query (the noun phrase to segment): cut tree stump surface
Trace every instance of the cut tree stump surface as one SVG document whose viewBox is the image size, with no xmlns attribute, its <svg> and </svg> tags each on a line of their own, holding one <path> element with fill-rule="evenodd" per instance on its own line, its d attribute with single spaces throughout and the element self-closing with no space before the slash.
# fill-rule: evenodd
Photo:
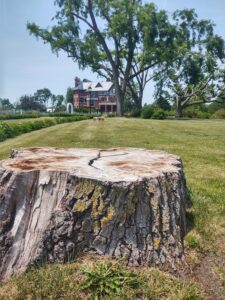
<svg viewBox="0 0 225 300">
<path fill-rule="evenodd" d="M 125 257 L 128 265 L 156 265 L 167 264 L 173 267 L 183 259 L 183 238 L 185 231 L 185 205 L 187 197 L 185 180 L 181 161 L 179 157 L 160 151 L 151 151 L 133 148 L 120 148 L 104 150 L 94 149 L 27 148 L 12 151 L 11 158 L 0 162 L 0 277 L 5 278 L 13 274 L 25 271 L 28 267 L 46 262 L 63 262 L 74 259 L 84 251 L 93 251 L 101 255 L 109 255 L 117 258 Z"/>
</svg>

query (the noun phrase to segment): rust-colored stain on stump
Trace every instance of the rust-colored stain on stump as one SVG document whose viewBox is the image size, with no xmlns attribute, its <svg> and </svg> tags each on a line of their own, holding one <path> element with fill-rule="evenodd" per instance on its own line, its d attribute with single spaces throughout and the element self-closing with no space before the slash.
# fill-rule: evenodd
<svg viewBox="0 0 225 300">
<path fill-rule="evenodd" d="M 22 170 L 28 170 L 43 169 L 47 169 L 51 168 L 51 165 L 56 163 L 70 160 L 74 160 L 78 159 L 78 157 L 72 156 L 56 156 L 58 155 L 51 157 L 42 157 L 26 159 L 23 159 L 17 162 L 13 162 L 8 164 L 8 166 L 14 168 Z"/>
</svg>

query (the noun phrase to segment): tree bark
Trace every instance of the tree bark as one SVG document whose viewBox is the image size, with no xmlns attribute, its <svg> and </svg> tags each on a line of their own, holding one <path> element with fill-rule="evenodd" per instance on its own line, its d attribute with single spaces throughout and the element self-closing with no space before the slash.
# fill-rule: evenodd
<svg viewBox="0 0 225 300">
<path fill-rule="evenodd" d="M 176 118 L 181 118 L 182 116 L 183 107 L 182 106 L 181 100 L 177 95 L 176 102 Z"/>
<path fill-rule="evenodd" d="M 185 180 L 181 160 L 176 156 L 158 151 L 148 151 L 143 149 L 123 148 L 105 150 L 89 149 L 30 148 L 13 151 L 10 159 L 1 162 L 0 167 L 0 277 L 5 278 L 24 271 L 31 266 L 39 265 L 45 262 L 64 262 L 74 260 L 84 251 L 93 251 L 101 255 L 106 255 L 118 258 L 125 257 L 127 264 L 133 266 L 166 264 L 174 268 L 183 258 L 183 239 L 186 228 L 185 209 L 187 197 Z"/>
<path fill-rule="evenodd" d="M 118 75 L 116 74 L 115 73 L 114 80 L 115 88 L 117 104 L 117 116 L 120 116 L 120 118 L 123 114 L 124 95 L 121 90 L 121 88 Z"/>
</svg>

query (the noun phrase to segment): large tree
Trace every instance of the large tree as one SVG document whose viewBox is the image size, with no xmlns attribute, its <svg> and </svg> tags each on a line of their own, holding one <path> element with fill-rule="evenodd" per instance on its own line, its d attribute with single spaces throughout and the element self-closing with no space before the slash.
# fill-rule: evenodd
<svg viewBox="0 0 225 300">
<path fill-rule="evenodd" d="M 13 109 L 14 106 L 13 105 L 10 101 L 9 99 L 5 98 L 0 98 L 0 110 L 8 110 Z"/>
<path fill-rule="evenodd" d="M 204 103 L 209 103 L 215 101 L 219 98 L 223 98 L 225 93 L 224 84 L 225 73 L 222 67 L 225 59 L 224 44 L 224 40 L 220 37 L 214 34 L 214 26 L 210 20 L 199 20 L 197 15 L 194 10 L 183 10 L 177 11 L 173 14 L 173 18 L 176 28 L 176 33 L 174 38 L 174 42 L 176 51 L 172 61 L 167 66 L 167 68 L 156 76 L 156 95 L 160 95 L 164 92 L 169 93 L 175 104 L 176 108 L 176 116 L 181 118 L 183 109 L 187 107 Z"/>
<path fill-rule="evenodd" d="M 73 104 L 73 89 L 70 87 L 67 88 L 67 89 L 65 101 L 67 102 L 65 103 L 69 103 Z"/>
<path fill-rule="evenodd" d="M 20 109 L 27 111 L 35 110 L 40 111 L 45 111 L 46 109 L 43 103 L 39 102 L 34 96 L 30 95 L 25 95 L 21 96 L 17 105 L 17 108 Z"/>
<path fill-rule="evenodd" d="M 52 108 L 53 106 L 55 110 L 62 106 L 64 106 L 65 103 L 64 102 L 65 100 L 63 95 L 52 95 L 51 100 L 52 104 Z"/>
<path fill-rule="evenodd" d="M 105 78 L 114 82 L 117 99 L 117 112 L 120 116 L 123 111 L 123 107 L 127 89 L 132 95 L 137 106 L 141 108 L 143 91 L 147 82 L 151 79 L 151 74 L 150 70 L 156 65 L 160 63 L 163 58 L 161 54 L 165 52 L 165 43 L 169 42 L 166 36 L 171 36 L 170 28 L 168 28 L 168 19 L 166 13 L 158 11 L 155 5 L 151 3 L 143 5 L 141 0 L 134 0 L 130 1 L 126 0 L 82 0 L 78 1 L 72 0 L 56 0 L 55 3 L 59 9 L 55 17 L 56 24 L 49 29 L 42 29 L 34 23 L 28 23 L 27 26 L 31 34 L 41 38 L 45 43 L 50 43 L 53 51 L 57 52 L 63 49 L 82 68 L 90 67 L 92 71 Z M 134 86 L 138 86 L 138 91 L 135 90 Z"/>
<path fill-rule="evenodd" d="M 46 106 L 48 106 L 49 99 L 50 101 L 52 97 L 53 96 L 51 92 L 48 88 L 44 88 L 42 89 L 38 89 L 34 94 L 35 101 L 36 101 Z"/>
<path fill-rule="evenodd" d="M 158 11 L 153 3 L 146 4 L 141 7 L 139 13 L 139 42 L 136 48 L 134 59 L 132 63 L 132 73 L 129 79 L 128 85 L 128 89 L 133 98 L 138 109 L 140 110 L 142 106 L 142 101 L 144 90 L 149 81 L 153 81 L 156 76 L 162 73 L 173 60 L 176 47 L 174 40 L 176 32 L 176 27 L 171 21 L 166 11 L 162 10 Z"/>
</svg>

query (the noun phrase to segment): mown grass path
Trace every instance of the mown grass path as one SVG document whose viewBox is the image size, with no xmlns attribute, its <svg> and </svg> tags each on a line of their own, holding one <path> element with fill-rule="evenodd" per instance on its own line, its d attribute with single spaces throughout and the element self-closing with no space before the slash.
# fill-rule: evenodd
<svg viewBox="0 0 225 300">
<path fill-rule="evenodd" d="M 196 249 L 201 252 L 214 253 L 215 255 L 225 259 L 225 144 L 225 121 L 221 120 L 199 120 L 179 121 L 165 120 L 161 121 L 155 120 L 130 119 L 120 118 L 108 118 L 103 122 L 95 122 L 91 120 L 74 123 L 59 125 L 23 135 L 13 139 L 0 143 L 0 159 L 6 158 L 10 153 L 12 148 L 38 146 L 67 147 L 95 147 L 99 148 L 122 147 L 138 147 L 150 149 L 164 150 L 180 156 L 183 160 L 188 187 L 190 188 L 192 195 L 193 206 L 190 213 L 191 218 L 191 241 L 188 246 Z M 225 270 L 219 271 L 218 277 L 225 278 Z"/>
</svg>

